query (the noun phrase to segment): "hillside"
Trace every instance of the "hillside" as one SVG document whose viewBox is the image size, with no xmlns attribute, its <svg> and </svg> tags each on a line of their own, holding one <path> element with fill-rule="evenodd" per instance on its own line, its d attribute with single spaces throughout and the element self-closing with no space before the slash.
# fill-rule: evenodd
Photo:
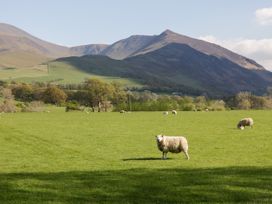
<svg viewBox="0 0 272 204">
<path fill-rule="evenodd" d="M 113 76 L 117 77 L 130 78 L 148 86 L 154 90 L 178 92 L 195 95 L 204 94 L 215 96 L 231 95 L 241 91 L 250 91 L 257 94 L 264 93 L 267 87 L 271 84 L 272 74 L 264 70 L 250 70 L 240 66 L 227 59 L 205 54 L 187 45 L 181 44 L 173 43 L 155 51 L 122 60 L 116 60 L 103 56 L 89 56 L 62 58 L 57 61 L 71 65 L 80 70 L 90 73 L 107 76 Z"/>
<path fill-rule="evenodd" d="M 42 55 L 49 58 L 55 58 L 63 56 L 69 56 L 69 48 L 44 41 L 37 38 L 22 30 L 10 25 L 1 23 L 0 26 L 0 53 L 4 52 L 19 51 L 23 51 L 37 54 Z"/>
<path fill-rule="evenodd" d="M 225 58 L 235 63 L 244 68 L 249 69 L 263 70 L 264 68 L 253 60 L 247 58 L 233 52 L 215 44 L 200 40 L 188 37 L 174 32 L 170 30 L 166 30 L 159 35 L 150 36 L 140 35 L 136 35 L 119 41 L 109 46 L 99 54 L 108 56 L 114 59 L 123 59 L 152 52 L 170 44 L 174 43 L 179 44 L 184 44 L 189 46 L 193 48 L 198 51 L 208 55 L 212 55 L 221 58 Z"/>
<path fill-rule="evenodd" d="M 231 95 L 241 91 L 250 91 L 256 94 L 260 94 L 264 93 L 267 87 L 272 85 L 272 73 L 267 71 L 258 63 L 215 44 L 192 38 L 167 30 L 158 35 L 149 36 L 145 35 L 134 35 L 130 37 L 116 42 L 110 45 L 100 44 L 93 44 L 77 46 L 71 48 L 50 43 L 39 39 L 16 27 L 6 24 L 0 24 L 0 69 L 1 73 L 0 80 L 47 81 L 53 81 L 57 83 L 78 83 L 82 81 L 87 77 L 96 76 L 106 79 L 111 78 L 132 84 L 148 86 L 151 90 L 167 92 L 179 92 L 183 94 L 197 95 L 204 94 L 215 96 Z M 51 67 L 50 72 L 48 67 Z"/>
<path fill-rule="evenodd" d="M 98 54 L 107 56 L 114 59 L 123 59 L 131 56 L 135 53 L 144 48 L 144 47 L 152 42 L 154 38 L 154 36 L 135 35 L 125 39 L 121 40 L 109 46 L 100 53 L 98 53 Z"/>
<path fill-rule="evenodd" d="M 92 44 L 88 45 L 84 45 L 72 47 L 70 49 L 70 53 L 72 56 L 76 56 L 91 55 L 97 55 L 101 53 L 103 51 L 108 47 L 108 45 L 102 44 Z"/>
</svg>

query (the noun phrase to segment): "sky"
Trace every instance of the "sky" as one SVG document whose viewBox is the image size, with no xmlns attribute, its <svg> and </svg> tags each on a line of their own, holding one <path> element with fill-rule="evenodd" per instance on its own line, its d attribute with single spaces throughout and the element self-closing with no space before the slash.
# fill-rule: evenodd
<svg viewBox="0 0 272 204">
<path fill-rule="evenodd" d="M 216 43 L 255 60 L 263 65 L 272 71 L 272 0 L 156 0 L 49 0 L 44 1 L 40 0 L 0 0 L 0 22 L 11 24 L 28 32 L 37 37 L 47 41 L 62 45 L 69 46 L 98 43 L 110 44 L 118 40 L 137 34 L 153 35 L 159 34 L 165 30 L 169 29 L 175 32 L 211 42 Z"/>
</svg>

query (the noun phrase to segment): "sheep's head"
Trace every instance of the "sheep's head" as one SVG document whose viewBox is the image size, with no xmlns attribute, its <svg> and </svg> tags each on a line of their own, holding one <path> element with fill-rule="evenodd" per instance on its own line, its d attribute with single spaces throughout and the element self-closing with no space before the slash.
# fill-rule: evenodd
<svg viewBox="0 0 272 204">
<path fill-rule="evenodd" d="M 155 136 L 158 143 L 162 142 L 163 140 L 164 135 L 160 134 L 160 135 Z"/>
<path fill-rule="evenodd" d="M 240 126 L 239 129 L 243 130 L 244 128 L 244 126 Z"/>
</svg>

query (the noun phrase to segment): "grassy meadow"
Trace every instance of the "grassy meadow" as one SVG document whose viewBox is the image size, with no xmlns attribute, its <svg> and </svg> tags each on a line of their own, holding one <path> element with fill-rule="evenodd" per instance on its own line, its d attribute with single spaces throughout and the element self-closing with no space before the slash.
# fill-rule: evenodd
<svg viewBox="0 0 272 204">
<path fill-rule="evenodd" d="M 54 108 L 48 113 L 26 113 L 0 114 L 0 203 L 243 203 L 272 203 L 272 111 L 236 111 L 214 112 L 178 112 L 177 116 L 171 115 L 165 116 L 160 112 L 136 112 L 124 114 L 116 113 L 98 113 L 72 112 L 67 113 L 61 108 Z M 189 144 L 189 153 L 191 158 L 188 162 L 183 154 L 168 154 L 169 160 L 161 160 L 161 153 L 156 148 L 155 135 L 161 133 L 168 135 L 183 135 L 187 137 Z M 253 129 L 238 130 L 235 125 L 241 117 L 254 117 L 255 125 Z"/>
<path fill-rule="evenodd" d="M 106 82 L 119 82 L 122 86 L 131 87 L 141 87 L 144 86 L 135 81 L 131 79 L 125 78 L 98 75 L 85 72 L 81 70 L 75 68 L 74 66 L 60 62 L 50 62 L 49 69 L 47 64 L 42 64 L 33 66 L 25 67 L 10 67 L 6 68 L 0 67 L 0 80 L 11 81 L 23 82 L 27 83 L 38 82 L 51 82 L 61 84 L 75 84 L 83 82 L 86 78 L 97 78 L 102 80 Z"/>
</svg>

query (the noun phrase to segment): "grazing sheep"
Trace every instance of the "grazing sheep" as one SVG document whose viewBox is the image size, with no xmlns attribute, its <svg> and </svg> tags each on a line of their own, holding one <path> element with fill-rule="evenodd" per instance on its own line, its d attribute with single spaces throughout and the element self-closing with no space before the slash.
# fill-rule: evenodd
<svg viewBox="0 0 272 204">
<path fill-rule="evenodd" d="M 162 113 L 164 114 L 162 115 L 168 115 L 169 114 L 168 111 L 166 111 Z"/>
<path fill-rule="evenodd" d="M 120 113 L 126 113 L 126 111 L 125 110 L 121 110 Z"/>
<path fill-rule="evenodd" d="M 172 114 L 177 115 L 177 111 L 176 110 L 172 110 Z"/>
<path fill-rule="evenodd" d="M 252 129 L 253 125 L 253 119 L 251 118 L 244 118 L 242 119 L 238 122 L 237 127 L 238 129 L 242 129 L 243 130 L 245 126 L 250 126 Z"/>
<path fill-rule="evenodd" d="M 181 136 L 173 136 L 157 135 L 156 138 L 158 148 L 162 153 L 162 159 L 167 159 L 167 152 L 176 153 L 184 152 L 188 160 L 189 160 L 188 147 L 188 143 L 186 138 Z"/>
</svg>

